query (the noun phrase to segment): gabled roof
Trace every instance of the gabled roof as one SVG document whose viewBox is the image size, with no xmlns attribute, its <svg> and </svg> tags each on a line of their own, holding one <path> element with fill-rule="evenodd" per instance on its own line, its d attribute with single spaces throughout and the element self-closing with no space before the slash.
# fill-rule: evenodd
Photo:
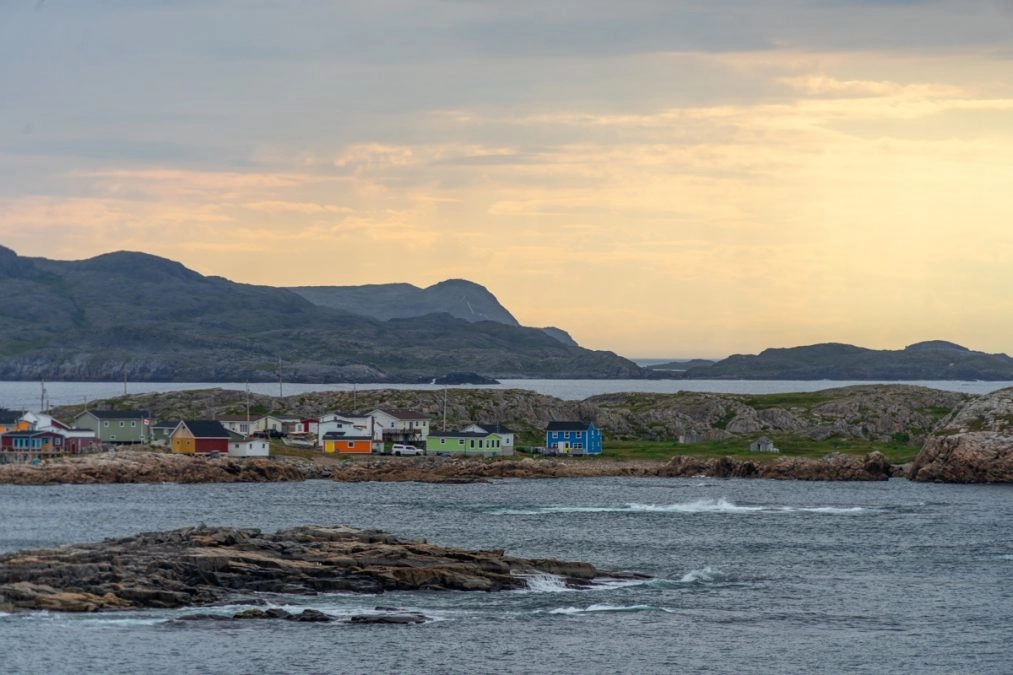
<svg viewBox="0 0 1013 675">
<path fill-rule="evenodd" d="M 247 415 L 221 415 L 217 417 L 217 421 L 226 422 L 245 422 L 249 421 L 252 423 L 256 418 L 245 416 Z"/>
<path fill-rule="evenodd" d="M 49 429 L 47 430 L 36 430 L 10 431 L 4 432 L 0 435 L 7 437 L 29 437 L 29 438 L 41 436 L 63 436 L 59 431 Z"/>
<path fill-rule="evenodd" d="M 371 441 L 374 439 L 370 436 L 356 435 L 346 435 L 341 432 L 331 431 L 324 434 L 322 438 L 324 440 L 346 440 L 357 441 L 366 440 Z"/>
<path fill-rule="evenodd" d="M 546 431 L 587 431 L 590 426 L 594 426 L 590 422 L 570 421 L 550 421 L 546 427 Z"/>
<path fill-rule="evenodd" d="M 400 420 L 427 420 L 430 418 L 427 415 L 414 411 L 406 409 L 395 409 L 380 407 L 375 410 L 381 412 Z"/>
<path fill-rule="evenodd" d="M 181 423 L 188 428 L 195 438 L 222 438 L 226 439 L 230 438 L 230 434 L 217 420 L 185 420 Z"/>
<path fill-rule="evenodd" d="M 0 409 L 0 423 L 7 424 L 11 424 L 20 420 L 25 413 L 25 411 L 19 411 L 7 409 Z"/>
<path fill-rule="evenodd" d="M 490 433 L 505 434 L 515 433 L 513 431 L 501 424 L 497 423 L 476 423 L 477 426 Z"/>
<path fill-rule="evenodd" d="M 177 419 L 170 419 L 166 420 L 158 421 L 152 425 L 152 428 L 165 428 L 173 430 L 178 426 L 181 420 Z"/>
<path fill-rule="evenodd" d="M 148 417 L 148 413 L 144 411 L 132 410 L 87 410 L 77 416 L 79 417 L 87 412 L 99 419 L 142 419 Z"/>
<path fill-rule="evenodd" d="M 458 431 L 456 432 L 433 432 L 429 434 L 428 438 L 468 438 L 483 439 L 496 434 L 492 432 L 470 432 Z"/>
</svg>

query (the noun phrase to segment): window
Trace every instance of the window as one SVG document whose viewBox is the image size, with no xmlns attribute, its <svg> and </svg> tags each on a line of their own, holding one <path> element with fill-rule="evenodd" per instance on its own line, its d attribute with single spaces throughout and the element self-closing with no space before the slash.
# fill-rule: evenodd
<svg viewBox="0 0 1013 675">
<path fill-rule="evenodd" d="M 347 447 L 350 448 L 354 448 L 354 442 L 350 441 L 347 442 Z"/>
<path fill-rule="evenodd" d="M 130 427 L 136 427 L 136 421 L 131 421 Z"/>
<path fill-rule="evenodd" d="M 441 445 L 445 445 L 446 439 L 444 438 L 440 438 L 440 443 Z"/>
<path fill-rule="evenodd" d="M 125 426 L 125 422 L 121 421 L 119 423 L 119 427 L 122 428 L 126 427 Z"/>
<path fill-rule="evenodd" d="M 465 444 L 465 440 L 462 438 L 463 439 L 458 439 L 458 444 L 463 446 Z"/>
<path fill-rule="evenodd" d="M 104 428 L 108 428 L 109 426 L 109 422 L 107 421 L 103 421 L 103 426 Z"/>
</svg>

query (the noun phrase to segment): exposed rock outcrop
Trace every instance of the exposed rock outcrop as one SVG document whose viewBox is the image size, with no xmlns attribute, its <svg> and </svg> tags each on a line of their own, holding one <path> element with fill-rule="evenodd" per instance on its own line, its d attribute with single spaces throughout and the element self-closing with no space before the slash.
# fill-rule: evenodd
<svg viewBox="0 0 1013 675">
<path fill-rule="evenodd" d="M 328 473 L 308 461 L 286 458 L 205 459 L 186 455 L 175 455 L 162 452 L 134 450 L 69 457 L 37 466 L 20 464 L 0 465 L 0 483 L 32 485 L 55 484 L 122 483 L 209 483 L 301 481 L 310 478 L 327 478 Z"/>
<path fill-rule="evenodd" d="M 1013 389 L 1006 388 L 971 400 L 943 420 L 940 434 L 927 440 L 912 465 L 908 474 L 912 480 L 969 483 L 991 482 L 1004 483 L 1013 482 Z"/>
<path fill-rule="evenodd" d="M 78 612 L 135 608 L 170 608 L 207 605 L 225 600 L 236 601 L 258 592 L 312 595 L 321 592 L 356 592 L 377 593 L 389 590 L 418 590 L 500 591 L 525 587 L 527 575 L 560 574 L 571 587 L 584 587 L 605 574 L 588 563 L 547 560 L 530 560 L 506 555 L 502 550 L 470 550 L 440 547 L 421 540 L 405 540 L 380 531 L 338 527 L 303 526 L 266 535 L 255 529 L 201 527 L 150 533 L 96 543 L 26 551 L 0 556 L 0 611 L 31 609 Z M 272 617 L 266 609 L 262 616 L 257 609 L 241 618 L 287 618 L 304 621 L 327 620 L 317 614 Z"/>
<path fill-rule="evenodd" d="M 657 471 L 659 476 L 673 476 L 751 477 L 775 479 L 854 481 L 871 481 L 888 480 L 892 474 L 892 466 L 880 452 L 873 452 L 863 458 L 839 453 L 833 453 L 823 458 L 813 459 L 794 457 L 779 457 L 770 462 L 756 462 L 725 457 L 715 459 L 697 458 L 683 456 L 675 457 Z"/>
</svg>

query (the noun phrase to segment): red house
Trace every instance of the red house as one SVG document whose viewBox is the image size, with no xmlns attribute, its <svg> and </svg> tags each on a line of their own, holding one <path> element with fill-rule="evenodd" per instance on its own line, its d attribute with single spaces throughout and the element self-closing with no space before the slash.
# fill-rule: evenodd
<svg viewBox="0 0 1013 675">
<path fill-rule="evenodd" d="M 170 436 L 170 445 L 172 453 L 198 454 L 218 453 L 223 456 L 228 455 L 230 434 L 220 422 L 212 420 L 183 420 L 177 426 Z"/>
<path fill-rule="evenodd" d="M 66 451 L 64 447 L 65 440 L 62 435 L 54 431 L 8 431 L 0 435 L 0 447 L 4 451 L 61 454 Z"/>
</svg>

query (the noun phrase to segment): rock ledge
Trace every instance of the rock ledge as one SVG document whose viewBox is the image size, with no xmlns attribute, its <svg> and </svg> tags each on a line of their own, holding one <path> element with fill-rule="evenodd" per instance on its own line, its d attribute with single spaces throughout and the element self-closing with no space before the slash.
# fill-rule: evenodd
<svg viewBox="0 0 1013 675">
<path fill-rule="evenodd" d="M 266 535 L 258 530 L 201 526 L 170 531 L 145 533 L 96 543 L 25 551 L 0 556 L 0 610 L 37 609 L 77 612 L 139 608 L 174 608 L 237 600 L 259 592 L 311 595 L 322 592 L 379 593 L 388 590 L 428 590 L 499 591 L 525 587 L 527 575 L 558 574 L 572 587 L 588 586 L 598 577 L 634 577 L 627 574 L 605 574 L 586 563 L 551 560 L 531 560 L 505 555 L 502 550 L 470 550 L 440 547 L 421 540 L 403 540 L 385 532 L 344 527 L 303 526 Z"/>
</svg>

